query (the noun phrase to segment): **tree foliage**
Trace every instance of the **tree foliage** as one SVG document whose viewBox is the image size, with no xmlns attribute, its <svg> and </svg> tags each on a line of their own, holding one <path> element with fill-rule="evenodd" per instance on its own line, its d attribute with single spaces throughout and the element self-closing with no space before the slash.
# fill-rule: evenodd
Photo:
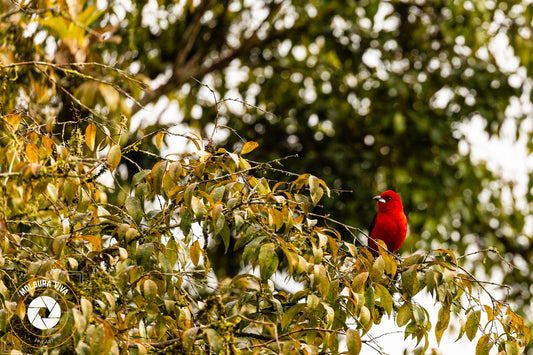
<svg viewBox="0 0 533 355">
<path fill-rule="evenodd" d="M 137 352 L 231 353 L 267 351 L 277 353 L 326 351 L 339 354 L 344 343 L 350 353 L 358 354 L 364 347 L 380 350 L 379 341 L 364 335 L 384 317 L 393 317 L 399 327 L 405 327 L 405 336 L 415 338 L 424 352 L 429 346 L 428 334 L 433 331 L 439 341 L 448 327 L 451 313 L 464 317 L 459 335 L 472 340 L 481 333 L 475 353 L 487 354 L 492 346 L 508 354 L 519 354 L 529 341 L 529 331 L 523 320 L 506 304 L 494 298 L 484 285 L 458 264 L 455 254 L 447 249 L 437 249 L 402 259 L 381 248 L 375 259 L 367 248 L 342 241 L 339 230 L 319 222 L 330 219 L 313 213 L 312 208 L 331 193 L 324 181 L 310 174 L 293 175 L 285 181 L 273 181 L 261 176 L 277 170 L 276 161 L 257 163 L 244 158 L 259 145 L 249 140 L 238 153 L 219 148 L 213 152 L 205 151 L 203 139 L 193 134 L 184 137 L 196 145 L 197 151 L 174 158 L 161 159 L 149 169 L 140 168 L 126 187 L 115 178 L 128 152 L 137 146 L 119 146 L 121 132 L 80 117 L 73 125 L 69 142 L 60 135 L 49 135 L 44 127 L 22 113 L 15 112 L 2 116 L 2 211 L 8 226 L 2 237 L 2 342 L 9 349 L 35 351 L 13 326 L 27 315 L 13 299 L 17 286 L 28 279 L 44 277 L 65 282 L 80 298 L 70 300 L 66 309 L 73 323 L 60 332 L 74 332 L 61 349 L 91 354 Z M 227 249 L 231 246 L 251 268 L 231 278 L 214 279 L 208 247 L 216 240 Z M 438 323 L 432 326 L 427 311 L 413 297 L 425 288 L 440 306 Z M 281 273 L 294 282 L 294 287 L 285 287 L 271 277 Z M 112 183 L 104 187 L 97 177 L 105 172 L 113 175 Z M 144 138 L 159 141 L 165 130 Z M 481 301 L 476 295 L 478 291 L 489 297 L 490 302 Z M 343 224 L 338 224 L 350 232 L 358 230 Z M 110 203 L 110 194 L 115 194 L 115 203 Z"/>
<path fill-rule="evenodd" d="M 488 133 L 497 135 L 505 121 L 520 125 L 527 113 L 507 114 L 510 103 L 529 101 L 530 41 L 532 5 L 516 1 L 494 2 L 264 1 L 97 2 L 80 0 L 65 3 L 44 0 L 27 3 L 0 2 L 0 112 L 3 119 L 2 166 L 5 182 L 2 209 L 8 227 L 2 255 L 18 276 L 2 281 L 11 286 L 34 274 L 70 280 L 69 276 L 53 270 L 78 271 L 91 277 L 73 288 L 82 293 L 81 305 L 73 310 L 78 325 L 71 346 L 81 352 L 86 349 L 167 346 L 199 349 L 199 345 L 230 349 L 327 347 L 334 350 L 343 337 L 350 350 L 380 346 L 363 334 L 385 314 L 396 316 L 396 322 L 426 347 L 426 334 L 432 329 L 439 340 L 448 325 L 450 312 L 464 314 L 464 335 L 473 340 L 481 320 L 488 321 L 476 349 L 485 354 L 491 346 L 514 354 L 528 343 L 528 330 L 508 306 L 490 297 L 489 305 L 474 297 L 475 274 L 503 274 L 503 283 L 511 285 L 507 297 L 524 315 L 529 311 L 531 277 L 526 269 L 508 268 L 509 262 L 524 263 L 531 259 L 530 236 L 523 233 L 529 206 L 509 209 L 502 198 L 512 199 L 520 192 L 482 165 L 472 165 L 468 149 L 458 149 L 467 140 L 459 125 L 481 117 Z M 371 220 L 370 196 L 388 187 L 401 191 L 408 215 L 411 233 L 403 250 L 427 250 L 403 260 L 382 252 L 375 261 L 354 240 Z M 177 122 L 197 131 L 186 136 L 194 154 L 164 156 L 160 149 L 172 147 Z M 423 288 L 432 293 L 441 306 L 437 325 L 431 325 L 425 311 L 411 297 Z M 277 269 L 285 271 L 305 290 L 297 293 L 268 281 Z M 503 38 L 514 52 L 513 60 L 503 64 L 494 53 Z M 14 314 L 7 289 L 3 287 L 3 331 Z M 175 102 L 179 108 L 171 124 L 165 123 L 156 105 L 172 107 Z M 259 274 L 239 274 L 241 261 L 253 265 Z M 132 128 L 136 118 L 159 115 L 158 120 Z M 112 173 L 113 186 L 102 185 L 99 175 Z M 11 336 L 9 346 L 19 346 Z M 297 153 L 298 159 L 282 159 Z M 524 195 L 530 200 L 529 185 Z"/>
</svg>

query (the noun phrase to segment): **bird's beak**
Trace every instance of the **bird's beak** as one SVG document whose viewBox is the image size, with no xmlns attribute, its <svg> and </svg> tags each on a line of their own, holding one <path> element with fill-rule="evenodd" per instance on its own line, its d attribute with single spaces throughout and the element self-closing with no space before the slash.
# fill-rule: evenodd
<svg viewBox="0 0 533 355">
<path fill-rule="evenodd" d="M 373 199 L 381 203 L 386 203 L 386 200 L 379 195 L 374 197 L 373 198 Z"/>
</svg>

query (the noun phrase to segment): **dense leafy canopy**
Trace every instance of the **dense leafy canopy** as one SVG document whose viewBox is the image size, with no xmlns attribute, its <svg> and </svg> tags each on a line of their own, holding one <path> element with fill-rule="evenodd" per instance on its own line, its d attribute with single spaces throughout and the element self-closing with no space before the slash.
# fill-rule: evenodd
<svg viewBox="0 0 533 355">
<path fill-rule="evenodd" d="M 105 187 L 97 178 L 104 170 L 118 176 L 118 168 L 128 152 L 136 146 L 119 146 L 121 132 L 80 117 L 77 123 L 65 124 L 74 130 L 68 143 L 60 134 L 49 135 L 35 120 L 20 113 L 2 115 L 2 170 L 4 203 L 2 209 L 7 227 L 2 230 L 1 328 L 4 347 L 32 352 L 44 346 L 30 342 L 19 325 L 27 317 L 25 308 L 16 299 L 18 286 L 29 279 L 45 278 L 65 282 L 76 293 L 63 308 L 69 320 L 60 333 L 67 341 L 61 344 L 62 351 L 94 354 L 157 351 L 195 353 L 231 353 L 267 350 L 275 353 L 328 351 L 337 354 L 345 344 L 351 353 L 358 354 L 364 345 L 379 350 L 379 341 L 364 335 L 385 316 L 395 315 L 396 324 L 421 345 L 416 352 L 424 352 L 429 346 L 428 334 L 433 330 L 438 342 L 449 325 L 451 312 L 464 317 L 459 336 L 473 340 L 480 332 L 476 353 L 485 354 L 493 347 L 508 354 L 518 354 L 529 341 L 529 331 L 522 319 L 506 304 L 498 300 L 460 264 L 452 251 L 440 249 L 402 259 L 381 248 L 378 256 L 374 258 L 368 249 L 344 242 L 336 229 L 319 225 L 323 217 L 310 212 L 330 191 L 324 181 L 310 174 L 295 176 L 286 181 L 272 182 L 255 174 L 259 170 L 270 171 L 275 162 L 255 163 L 243 157 L 259 146 L 253 140 L 244 144 L 240 153 L 220 149 L 211 153 L 204 150 L 201 138 L 191 134 L 187 136 L 199 150 L 176 159 L 161 159 L 150 169 L 139 169 L 126 188 L 115 178 Z M 213 278 L 217 269 L 210 264 L 219 256 L 208 256 L 208 246 L 213 242 L 221 243 L 226 251 L 231 247 L 253 269 L 231 278 Z M 434 327 L 427 312 L 413 297 L 424 288 L 440 303 L 439 320 Z M 271 280 L 276 271 L 285 273 L 296 284 L 288 288 Z M 53 328 L 38 335 L 45 338 L 55 335 Z M 165 131 L 155 134 L 155 142 L 161 142 Z M 481 325 L 481 313 L 486 314 L 486 323 Z M 477 298 L 480 291 L 486 301 Z M 344 225 L 351 232 L 358 230 Z"/>
<path fill-rule="evenodd" d="M 500 322 L 503 328 L 487 326 L 477 346 L 482 354 L 495 344 L 512 355 L 527 344 L 529 335 L 520 318 L 495 299 L 484 305 L 472 297 L 473 274 L 501 271 L 503 282 L 512 286 L 507 298 L 525 314 L 529 313 L 531 276 L 527 269 L 507 269 L 507 262 L 522 264 L 531 260 L 530 236 L 524 232 L 529 204 L 518 209 L 501 202 L 520 191 L 481 165 L 472 165 L 462 123 L 481 118 L 488 133 L 497 135 L 505 122 L 513 121 L 519 128 L 528 113 L 523 109 L 510 113 L 511 102 L 529 102 L 530 36 L 533 6 L 516 1 L 457 2 L 233 1 L 125 2 L 85 1 L 57 2 L 45 0 L 18 4 L 0 2 L 0 63 L 4 199 L 2 210 L 10 233 L 2 247 L 7 269 L 22 272 L 5 283 L 15 284 L 25 269 L 36 275 L 55 275 L 53 269 L 76 270 L 92 276 L 76 288 L 97 287 L 84 292 L 72 348 L 86 349 L 163 346 L 242 348 L 298 349 L 316 345 L 335 349 L 344 335 L 349 348 L 379 345 L 360 337 L 385 314 L 395 314 L 398 326 L 406 325 L 406 333 L 422 341 L 432 327 L 425 312 L 411 297 L 425 287 L 442 305 L 434 330 L 439 340 L 447 326 L 450 312 L 463 312 L 466 319 L 463 329 L 470 340 L 476 335 L 482 310 L 489 324 Z M 365 229 L 374 212 L 369 197 L 388 187 L 401 192 L 411 227 L 404 251 L 427 250 L 406 259 L 396 259 L 384 252 L 375 260 L 359 246 L 363 236 L 353 225 Z M 178 123 L 197 130 L 198 136 L 188 136 L 195 154 L 182 156 L 174 155 Z M 276 270 L 286 270 L 306 291 L 282 290 L 267 281 Z M 3 332 L 12 316 L 8 290 L 4 288 Z M 257 275 L 240 274 L 239 260 L 256 266 Z M 112 186 L 103 186 L 98 177 L 112 172 Z M 497 51 L 511 50 L 511 60 L 502 63 Z M 207 280 L 213 272 L 219 279 L 215 290 Z M 455 255 L 485 250 L 457 260 Z M 218 241 L 217 249 L 207 248 L 209 240 Z M 298 152 L 298 159 L 280 159 Z M 457 304 L 466 297 L 471 307 Z M 495 336 L 502 329 L 509 338 Z M 148 119 L 136 128 L 138 118 Z M 466 259 L 471 272 L 462 268 Z"/>
</svg>

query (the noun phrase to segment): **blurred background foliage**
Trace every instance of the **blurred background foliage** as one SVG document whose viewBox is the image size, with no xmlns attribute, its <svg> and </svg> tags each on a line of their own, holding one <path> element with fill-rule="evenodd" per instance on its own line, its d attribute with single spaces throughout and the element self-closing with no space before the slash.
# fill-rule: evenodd
<svg viewBox="0 0 533 355">
<path fill-rule="evenodd" d="M 475 273 L 492 275 L 496 281 L 511 285 L 509 300 L 526 314 L 531 314 L 531 274 L 527 266 L 533 257 L 531 221 L 528 217 L 532 202 L 531 183 L 520 185 L 518 177 L 503 180 L 501 172 L 488 169 L 485 161 L 472 162 L 468 122 L 479 120 L 489 136 L 499 137 L 503 125 L 512 122 L 517 139 L 531 140 L 531 34 L 533 4 L 523 1 L 335 1 L 260 1 L 216 0 L 180 1 L 80 0 L 66 1 L 36 0 L 17 3 L 4 0 L 0 3 L 0 108 L 2 115 L 15 109 L 25 110 L 45 124 L 57 120 L 65 123 L 89 115 L 96 121 L 107 122 L 130 133 L 121 135 L 124 146 L 164 126 L 172 131 L 192 127 L 206 137 L 211 136 L 217 115 L 217 144 L 236 149 L 246 140 L 258 141 L 262 149 L 253 152 L 253 160 L 266 161 L 295 154 L 299 157 L 282 161 L 286 170 L 317 175 L 338 192 L 322 206 L 332 218 L 365 230 L 376 210 L 371 197 L 388 188 L 400 192 L 411 228 L 402 254 L 443 247 L 463 254 L 494 247 L 499 253 L 482 253 Z M 152 167 L 151 156 L 132 150 L 127 157 L 143 167 Z M 138 150 L 155 152 L 155 142 L 144 140 Z M 124 181 L 133 175 L 134 166 L 119 170 Z M 165 142 L 171 153 L 176 147 L 169 141 Z"/>
</svg>

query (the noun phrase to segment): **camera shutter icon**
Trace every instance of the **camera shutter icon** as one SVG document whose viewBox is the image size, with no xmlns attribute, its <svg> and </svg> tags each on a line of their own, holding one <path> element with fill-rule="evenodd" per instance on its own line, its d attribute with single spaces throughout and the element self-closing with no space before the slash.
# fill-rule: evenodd
<svg viewBox="0 0 533 355">
<path fill-rule="evenodd" d="M 61 308 L 56 300 L 48 296 L 41 296 L 32 300 L 28 306 L 27 317 L 30 323 L 35 327 L 41 330 L 47 330 L 53 328 L 59 322 L 61 315 Z M 39 311 L 44 307 L 47 311 L 48 317 L 40 317 Z"/>
</svg>

